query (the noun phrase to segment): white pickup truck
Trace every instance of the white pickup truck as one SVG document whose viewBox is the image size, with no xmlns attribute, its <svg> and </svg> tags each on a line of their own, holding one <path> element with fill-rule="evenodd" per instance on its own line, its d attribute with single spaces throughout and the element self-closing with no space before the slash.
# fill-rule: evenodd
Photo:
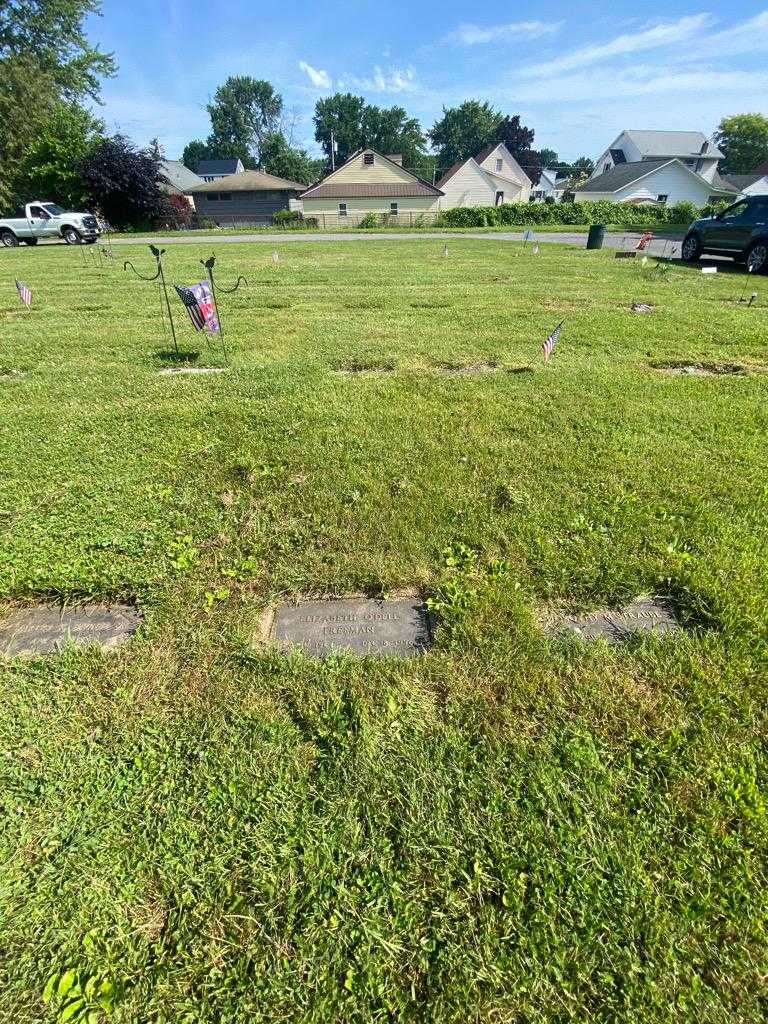
<svg viewBox="0 0 768 1024">
<path fill-rule="evenodd" d="M 97 220 L 91 213 L 68 212 L 50 201 L 37 201 L 27 205 L 17 218 L 0 219 L 0 243 L 7 247 L 17 246 L 21 242 L 34 246 L 40 238 L 63 238 L 66 243 L 71 245 L 96 242 L 100 234 L 100 228 Z"/>
</svg>

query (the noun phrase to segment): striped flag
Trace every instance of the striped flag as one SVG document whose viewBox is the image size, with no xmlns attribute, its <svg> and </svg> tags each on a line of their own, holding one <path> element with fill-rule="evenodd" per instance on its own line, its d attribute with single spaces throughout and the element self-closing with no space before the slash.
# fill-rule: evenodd
<svg viewBox="0 0 768 1024">
<path fill-rule="evenodd" d="M 197 332 L 205 326 L 205 319 L 200 309 L 196 296 L 190 287 L 175 285 L 176 290 L 187 311 L 193 326 Z"/>
<path fill-rule="evenodd" d="M 564 321 L 562 321 L 550 334 L 542 345 L 542 352 L 545 362 L 548 361 L 552 353 L 559 338 Z"/>
<path fill-rule="evenodd" d="M 636 247 L 636 251 L 644 251 L 653 238 L 653 233 L 649 231 L 645 231 L 638 242 Z"/>
<path fill-rule="evenodd" d="M 32 298 L 32 294 L 29 288 L 20 281 L 16 280 L 15 283 L 20 299 L 28 308 L 31 307 Z"/>
<path fill-rule="evenodd" d="M 174 286 L 186 309 L 196 332 L 204 328 L 210 333 L 221 330 L 216 313 L 209 281 L 206 280 L 191 286 Z"/>
</svg>

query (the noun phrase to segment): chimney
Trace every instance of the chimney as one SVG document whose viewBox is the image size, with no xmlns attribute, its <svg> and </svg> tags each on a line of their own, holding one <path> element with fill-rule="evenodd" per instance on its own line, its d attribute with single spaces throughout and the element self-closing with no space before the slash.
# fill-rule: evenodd
<svg viewBox="0 0 768 1024">
<path fill-rule="evenodd" d="M 400 152 L 395 154 L 386 154 L 387 159 L 396 164 L 402 167 L 403 160 L 403 156 Z"/>
</svg>

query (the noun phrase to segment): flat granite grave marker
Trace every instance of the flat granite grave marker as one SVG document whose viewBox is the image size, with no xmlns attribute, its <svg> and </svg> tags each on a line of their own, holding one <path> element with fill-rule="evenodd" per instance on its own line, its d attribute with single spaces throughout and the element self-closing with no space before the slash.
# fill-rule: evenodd
<svg viewBox="0 0 768 1024">
<path fill-rule="evenodd" d="M 280 605 L 275 611 L 270 637 L 285 649 L 298 648 L 313 656 L 322 658 L 331 654 L 345 651 L 361 656 L 368 655 L 410 657 L 423 653 L 433 642 L 430 619 L 422 600 L 413 597 L 392 600 L 346 599 L 303 602 L 297 605 Z"/>
<path fill-rule="evenodd" d="M 57 653 L 70 643 L 76 646 L 96 645 L 105 651 L 111 651 L 128 641 L 141 625 L 141 615 L 135 607 L 123 604 L 62 607 L 58 606 L 45 606 L 17 608 L 0 622 L 0 654 L 7 657 L 44 655 Z"/>
<path fill-rule="evenodd" d="M 620 610 L 602 609 L 583 615 L 558 614 L 554 620 L 555 629 L 572 631 L 588 641 L 602 637 L 613 644 L 625 640 L 635 633 L 673 634 L 679 632 L 681 628 L 668 605 L 658 598 L 643 597 L 636 599 Z"/>
</svg>

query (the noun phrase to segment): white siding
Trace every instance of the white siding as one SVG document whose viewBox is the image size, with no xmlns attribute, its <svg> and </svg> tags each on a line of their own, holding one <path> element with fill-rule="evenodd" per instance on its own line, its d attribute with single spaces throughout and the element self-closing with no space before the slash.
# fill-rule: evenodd
<svg viewBox="0 0 768 1024">
<path fill-rule="evenodd" d="M 445 195 L 442 201 L 442 208 L 447 209 L 457 207 L 494 206 L 496 190 L 474 161 L 467 161 L 444 185 L 440 186 Z M 505 191 L 505 201 L 515 201 L 511 194 L 508 198 Z M 502 190 L 501 184 L 498 190 Z"/>
<path fill-rule="evenodd" d="M 527 201 L 529 197 L 531 188 L 531 182 L 528 176 L 511 154 L 505 145 L 501 144 L 480 163 L 481 167 L 490 172 L 519 183 L 520 190 L 512 201 Z M 496 171 L 497 160 L 502 160 L 502 170 Z M 505 191 L 505 201 L 507 201 L 506 191 L 510 190 L 508 185 Z"/>
<path fill-rule="evenodd" d="M 681 201 L 689 201 L 701 207 L 706 204 L 713 191 L 706 182 L 688 172 L 678 164 L 670 164 L 613 193 L 576 192 L 576 201 L 589 202 L 604 200 L 619 202 L 641 202 L 656 201 L 659 194 L 668 195 L 667 205 L 672 206 Z"/>
</svg>

